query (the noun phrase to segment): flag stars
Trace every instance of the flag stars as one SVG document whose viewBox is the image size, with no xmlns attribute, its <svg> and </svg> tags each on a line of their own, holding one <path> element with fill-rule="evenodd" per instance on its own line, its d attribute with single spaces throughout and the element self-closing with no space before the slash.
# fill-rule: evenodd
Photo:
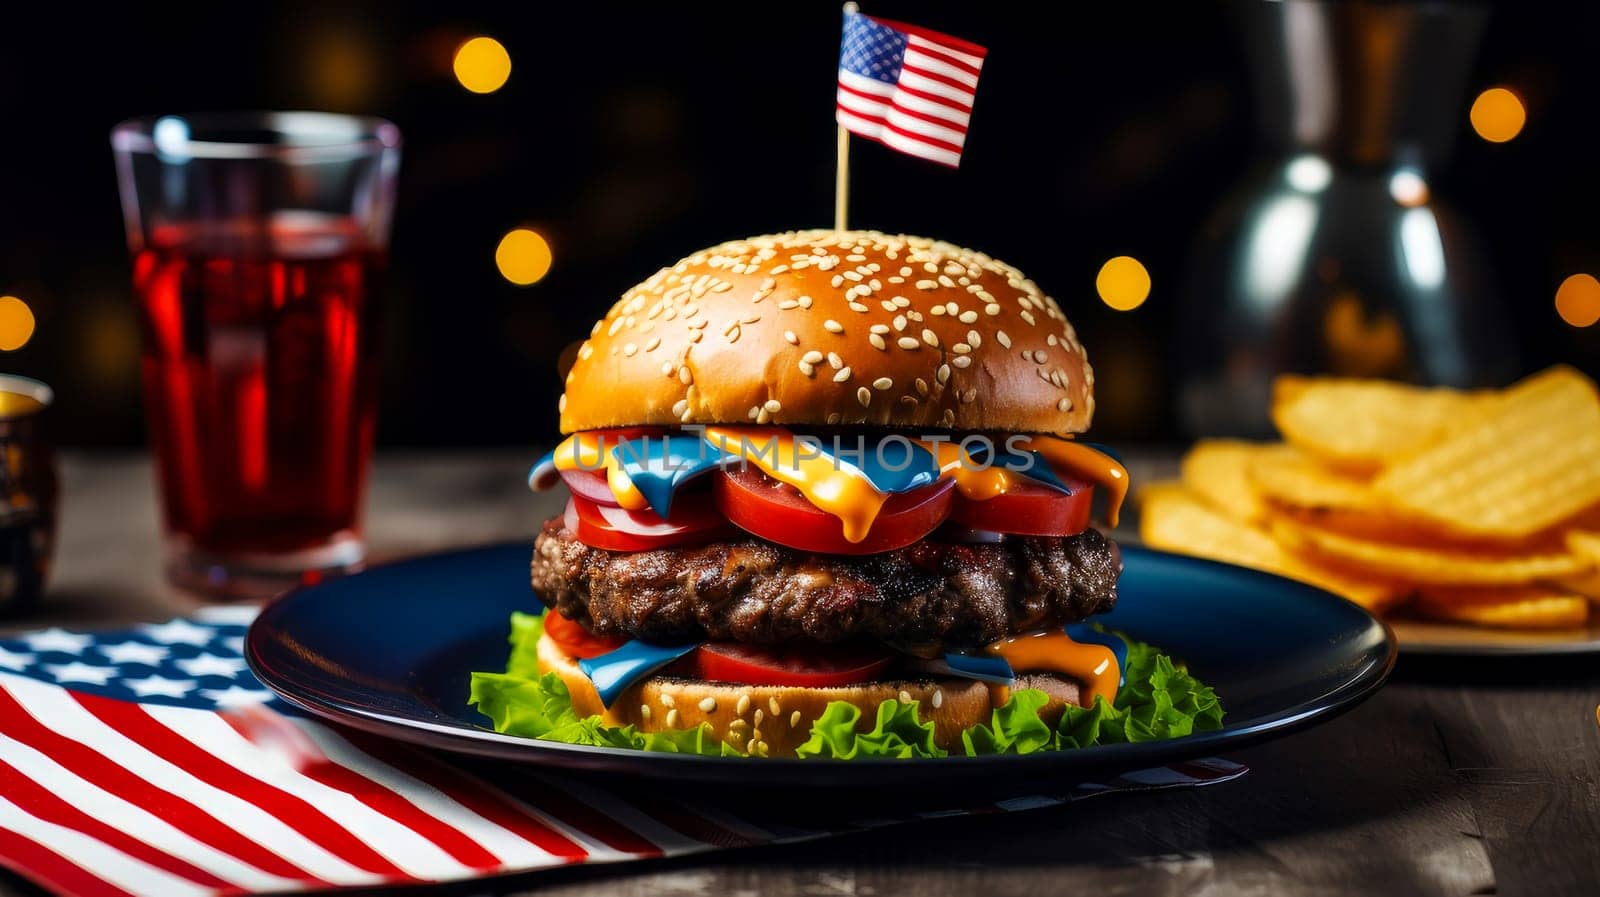
<svg viewBox="0 0 1600 897">
<path fill-rule="evenodd" d="M 157 696 L 176 698 L 184 698 L 196 685 L 195 681 L 166 678 L 158 675 L 153 675 L 140 679 L 126 679 L 123 684 L 137 696 L 142 698 Z"/>
<path fill-rule="evenodd" d="M 201 647 L 207 645 L 215 634 L 213 628 L 197 626 L 183 619 L 175 619 L 163 624 L 152 624 L 142 627 L 143 633 L 151 639 L 164 645 L 186 644 Z"/>
<path fill-rule="evenodd" d="M 115 644 L 105 644 L 97 646 L 97 650 L 105 656 L 110 662 L 118 664 L 131 663 L 155 667 L 169 655 L 169 649 L 159 645 L 152 645 L 139 642 L 129 641 Z"/>
<path fill-rule="evenodd" d="M 195 677 L 206 676 L 222 676 L 231 677 L 245 670 L 247 664 L 243 659 L 222 657 L 212 654 L 202 654 L 192 658 L 175 660 L 174 664 L 187 675 Z"/>
<path fill-rule="evenodd" d="M 201 689 L 200 694 L 211 700 L 220 708 L 224 709 L 268 702 L 274 696 L 271 692 L 260 689 L 247 689 L 235 684 L 225 689 Z"/>
<path fill-rule="evenodd" d="M 36 655 L 24 652 L 12 651 L 0 645 L 0 667 L 14 672 L 19 672 L 36 660 Z"/>
<path fill-rule="evenodd" d="M 73 654 L 81 653 L 92 641 L 91 637 L 84 634 L 72 633 L 57 627 L 52 628 L 21 638 L 32 650 L 40 652 L 52 651 Z"/>
<path fill-rule="evenodd" d="M 115 667 L 103 666 L 94 666 L 77 661 L 65 664 L 44 664 L 43 669 L 59 683 L 85 683 L 104 686 L 117 671 Z"/>
</svg>

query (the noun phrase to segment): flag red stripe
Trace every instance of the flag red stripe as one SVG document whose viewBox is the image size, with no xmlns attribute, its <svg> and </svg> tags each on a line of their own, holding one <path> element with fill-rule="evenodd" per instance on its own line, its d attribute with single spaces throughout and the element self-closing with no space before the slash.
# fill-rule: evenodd
<svg viewBox="0 0 1600 897">
<path fill-rule="evenodd" d="M 621 823 L 530 776 L 519 776 L 501 784 L 509 793 L 545 811 L 570 826 L 615 850 L 648 858 L 662 857 L 663 853 L 660 847 Z"/>
<path fill-rule="evenodd" d="M 357 868 L 387 877 L 408 881 L 416 880 L 309 802 L 280 788 L 245 774 L 169 729 L 147 714 L 140 705 L 67 691 L 70 697 L 101 721 L 202 781 L 253 804 Z"/>
<path fill-rule="evenodd" d="M 847 113 L 879 125 L 888 131 L 892 132 L 912 141 L 925 144 L 934 148 L 943 149 L 959 154 L 963 147 L 939 139 L 926 136 L 900 128 L 887 121 L 882 117 L 861 113 L 836 104 L 836 108 Z M 873 135 L 862 135 L 871 139 Z"/>
<path fill-rule="evenodd" d="M 502 860 L 460 831 L 426 813 L 400 795 L 378 782 L 340 765 L 325 757 L 320 756 L 313 759 L 309 758 L 296 771 L 312 780 L 348 794 L 380 814 L 410 829 L 434 844 L 458 862 L 476 869 L 494 868 L 502 865 Z M 251 732 L 247 726 L 229 714 L 218 715 L 246 740 L 251 740 Z"/>
<path fill-rule="evenodd" d="M 934 45 L 927 43 L 908 44 L 907 50 L 926 54 L 935 58 L 940 61 L 968 72 L 976 77 L 982 73 L 980 68 L 952 54 L 948 48 L 942 45 Z"/>
<path fill-rule="evenodd" d="M 976 87 L 964 83 L 945 74 L 922 68 L 906 61 L 902 66 L 902 71 L 909 72 L 969 94 L 975 94 Z M 948 97 L 946 102 L 952 102 Z"/>
<path fill-rule="evenodd" d="M 859 97 L 878 106 L 887 106 L 890 102 L 890 98 L 871 94 L 853 88 L 840 81 L 838 84 L 838 89 L 843 92 Z"/>
<path fill-rule="evenodd" d="M 6 867 L 50 892 L 67 897 L 134 897 L 127 892 L 114 886 L 42 845 L 15 832 L 0 827 L 0 864 Z"/>
<path fill-rule="evenodd" d="M 387 745 L 364 733 L 343 732 L 339 733 L 362 751 L 436 788 L 463 806 L 551 854 L 569 861 L 582 861 L 590 855 L 584 847 L 539 819 L 528 814 L 496 789 L 479 779 L 414 749 Z"/>
<path fill-rule="evenodd" d="M 960 132 L 965 135 L 967 129 L 966 125 L 959 124 L 946 119 L 906 107 L 898 103 L 893 103 L 893 109 L 899 114 L 950 130 Z M 938 139 L 925 135 L 920 135 L 923 139 L 932 140 Z"/>
<path fill-rule="evenodd" d="M 957 102 L 946 97 L 899 83 L 896 88 L 897 92 L 905 93 L 923 100 L 941 105 L 963 113 L 971 114 L 973 108 L 972 104 Z"/>
<path fill-rule="evenodd" d="M 0 791 L 9 800 L 39 819 L 80 832 L 150 865 L 210 889 L 236 890 L 229 882 L 203 869 L 135 838 L 123 831 L 91 816 L 68 803 L 4 761 L 0 759 Z"/>
<path fill-rule="evenodd" d="M 308 873 L 278 855 L 220 823 L 217 819 L 185 799 L 158 788 L 89 747 L 52 731 L 37 720 L 0 686 L 0 719 L 7 719 L 6 734 L 18 741 L 38 750 L 99 788 L 148 809 L 195 839 L 268 873 L 325 886 L 333 884 Z"/>
</svg>

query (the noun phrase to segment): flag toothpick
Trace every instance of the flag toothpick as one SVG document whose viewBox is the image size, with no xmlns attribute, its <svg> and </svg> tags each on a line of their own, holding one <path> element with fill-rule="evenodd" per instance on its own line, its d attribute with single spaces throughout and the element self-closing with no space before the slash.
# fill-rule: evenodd
<svg viewBox="0 0 1600 897">
<path fill-rule="evenodd" d="M 837 129 L 836 168 L 834 229 L 842 231 L 847 229 L 848 195 L 849 179 L 848 173 L 849 159 L 849 130 L 840 122 Z M 843 13 L 847 21 L 858 12 L 859 8 L 855 2 L 845 2 L 843 6 Z"/>
</svg>

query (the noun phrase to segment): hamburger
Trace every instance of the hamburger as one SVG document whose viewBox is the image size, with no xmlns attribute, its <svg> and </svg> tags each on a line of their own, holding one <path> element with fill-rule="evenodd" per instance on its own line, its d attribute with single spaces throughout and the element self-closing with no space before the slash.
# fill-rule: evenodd
<svg viewBox="0 0 1600 897">
<path fill-rule="evenodd" d="M 474 680 L 474 698 L 502 730 L 517 731 L 515 687 L 536 677 L 571 703 L 569 721 L 588 721 L 587 735 L 553 735 L 544 710 L 523 734 L 641 746 L 693 731 L 698 749 L 755 756 L 845 756 L 869 748 L 907 755 L 958 753 L 989 742 L 1024 692 L 1027 717 L 1053 730 L 1070 710 L 1113 704 L 1128 661 L 1128 642 L 1083 624 L 1116 603 L 1121 560 L 1115 545 L 1088 522 L 1096 492 L 1112 524 L 1127 488 L 1126 472 L 1112 456 L 1076 440 L 1093 419 L 1094 375 L 1079 339 L 1057 303 L 1017 270 L 984 254 L 935 240 L 870 232 L 817 230 L 741 239 L 695 253 L 628 290 L 572 354 L 559 407 L 563 442 L 529 474 L 534 489 L 568 488 L 565 510 L 544 523 L 533 550 L 530 584 L 548 612 L 513 636 L 512 678 Z"/>
</svg>

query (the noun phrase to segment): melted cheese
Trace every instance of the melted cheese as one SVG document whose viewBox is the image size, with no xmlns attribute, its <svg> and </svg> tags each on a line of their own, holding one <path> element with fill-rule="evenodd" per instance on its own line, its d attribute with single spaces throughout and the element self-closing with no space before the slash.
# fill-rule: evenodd
<svg viewBox="0 0 1600 897">
<path fill-rule="evenodd" d="M 1084 707 L 1093 707 L 1096 696 L 1104 696 L 1108 702 L 1115 701 L 1121 674 L 1115 654 L 1106 646 L 1078 643 L 1059 630 L 1048 630 L 1005 639 L 988 646 L 988 652 L 1004 659 L 1018 673 L 1033 671 L 1052 672 L 1071 678 L 1081 683 L 1080 702 Z"/>
<path fill-rule="evenodd" d="M 1129 488 L 1129 480 L 1125 467 L 1109 456 L 1087 445 L 1053 437 L 1031 437 L 1027 447 L 1038 452 L 1052 464 L 1090 481 L 1105 489 L 1108 494 L 1107 522 L 1113 528 L 1118 525 L 1121 509 Z"/>
<path fill-rule="evenodd" d="M 988 500 L 1006 492 L 1016 480 L 1017 475 L 998 465 L 981 468 L 959 444 L 946 441 L 932 442 L 919 440 L 920 444 L 933 452 L 940 466 L 940 476 L 953 478 L 957 490 L 966 498 L 978 501 Z"/>
<path fill-rule="evenodd" d="M 593 471 L 604 468 L 611 492 L 621 507 L 631 510 L 641 510 L 649 507 L 649 503 L 634 485 L 623 468 L 614 442 L 605 442 L 602 456 L 602 440 L 597 433 L 589 432 L 578 432 L 564 440 L 552 453 L 556 469 L 562 471 L 580 470 Z"/>
<path fill-rule="evenodd" d="M 829 455 L 800 451 L 792 433 L 785 429 L 773 427 L 719 427 L 707 426 L 703 437 L 721 452 L 737 455 L 775 479 L 795 487 L 814 506 L 840 519 L 844 537 L 854 543 L 865 539 L 887 496 L 877 490 L 865 476 Z M 740 451 L 744 444 L 751 446 L 748 451 Z"/>
</svg>

